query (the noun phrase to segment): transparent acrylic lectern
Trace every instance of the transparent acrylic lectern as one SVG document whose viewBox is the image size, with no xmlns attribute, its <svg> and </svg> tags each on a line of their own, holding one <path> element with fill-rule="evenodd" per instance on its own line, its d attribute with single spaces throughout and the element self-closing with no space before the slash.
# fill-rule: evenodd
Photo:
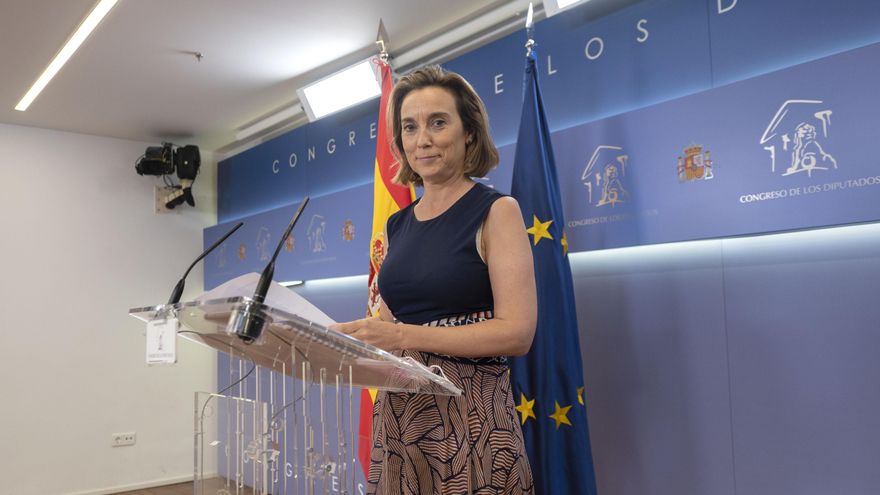
<svg viewBox="0 0 880 495">
<path fill-rule="evenodd" d="M 389 391 L 443 395 L 460 395 L 460 390 L 441 374 L 409 359 L 403 359 L 353 338 L 279 309 L 258 303 L 246 296 L 131 309 L 129 314 L 145 322 L 173 318 L 179 321 L 179 335 L 222 352 L 220 363 L 228 362 L 227 370 L 219 371 L 221 383 L 228 372 L 228 386 L 216 394 L 199 392 L 195 394 L 194 477 L 196 495 L 358 493 L 364 488 L 356 485 L 357 453 L 356 433 L 358 412 L 353 410 L 355 388 L 371 388 Z M 257 338 L 243 338 L 236 332 L 243 315 L 255 316 L 262 325 Z"/>
</svg>

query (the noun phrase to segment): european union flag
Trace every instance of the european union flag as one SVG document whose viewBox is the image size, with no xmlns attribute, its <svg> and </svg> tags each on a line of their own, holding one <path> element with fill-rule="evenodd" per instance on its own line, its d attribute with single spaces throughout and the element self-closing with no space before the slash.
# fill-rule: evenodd
<svg viewBox="0 0 880 495">
<path fill-rule="evenodd" d="M 535 491 L 537 495 L 597 494 L 585 405 L 581 354 L 571 271 L 567 256 L 567 242 L 564 231 L 565 224 L 552 147 L 540 92 L 534 50 L 529 51 L 525 73 L 525 94 L 514 163 L 512 194 L 520 203 L 533 249 L 538 305 L 538 325 L 532 348 L 526 356 L 515 358 L 510 366 L 513 388 L 535 483 Z"/>
</svg>

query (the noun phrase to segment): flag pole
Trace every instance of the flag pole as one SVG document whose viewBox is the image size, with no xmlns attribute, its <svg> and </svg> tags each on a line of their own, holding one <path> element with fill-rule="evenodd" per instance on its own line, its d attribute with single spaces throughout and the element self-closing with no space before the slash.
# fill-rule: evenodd
<svg viewBox="0 0 880 495">
<path fill-rule="evenodd" d="M 533 5 L 530 1 L 526 19 L 526 23 L 525 27 L 527 36 L 527 41 L 525 45 L 527 51 L 526 56 L 529 57 L 532 55 L 532 50 L 535 44 L 534 38 L 533 19 L 534 13 L 533 9 Z"/>
<path fill-rule="evenodd" d="M 368 283 L 367 317 L 378 317 L 381 298 L 378 289 L 378 276 L 387 246 L 384 234 L 384 228 L 388 218 L 393 214 L 411 204 L 415 197 L 414 189 L 410 186 L 403 186 L 393 181 L 398 167 L 391 148 L 391 130 L 386 119 L 388 101 L 393 88 L 393 78 L 386 43 L 388 37 L 381 20 L 376 42 L 378 53 L 375 61 L 377 68 L 377 78 L 380 82 L 381 92 L 377 122 L 376 151 L 374 166 L 373 211 L 371 235 L 369 249 L 370 271 Z M 359 431 L 358 460 L 363 470 L 364 478 L 369 479 L 370 454 L 372 446 L 372 419 L 373 407 L 377 397 L 378 390 L 364 388 L 361 392 L 360 410 L 358 424 Z"/>
</svg>

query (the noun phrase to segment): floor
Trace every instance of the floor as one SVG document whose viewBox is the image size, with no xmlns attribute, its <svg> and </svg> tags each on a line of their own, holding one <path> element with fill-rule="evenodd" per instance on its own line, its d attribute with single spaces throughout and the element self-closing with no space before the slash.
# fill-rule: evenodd
<svg viewBox="0 0 880 495">
<path fill-rule="evenodd" d="M 186 482 L 177 484 L 132 491 L 122 492 L 116 495 L 193 495 L 194 487 L 192 482 Z"/>
</svg>

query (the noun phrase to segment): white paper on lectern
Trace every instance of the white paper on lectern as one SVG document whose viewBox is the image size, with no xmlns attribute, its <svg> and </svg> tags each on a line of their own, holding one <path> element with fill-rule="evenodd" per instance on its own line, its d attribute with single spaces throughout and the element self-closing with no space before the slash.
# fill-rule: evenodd
<svg viewBox="0 0 880 495">
<path fill-rule="evenodd" d="M 176 339 L 179 328 L 179 323 L 177 318 L 169 317 L 160 317 L 147 322 L 146 329 L 146 363 L 151 365 L 154 364 L 175 364 L 177 361 L 176 346 Z"/>
<path fill-rule="evenodd" d="M 299 294 L 273 281 L 270 286 L 264 304 L 298 316 L 326 327 L 336 322 Z M 199 296 L 196 301 L 203 301 L 236 297 L 253 297 L 257 284 L 260 278 L 259 274 L 252 272 L 233 279 Z"/>
</svg>

